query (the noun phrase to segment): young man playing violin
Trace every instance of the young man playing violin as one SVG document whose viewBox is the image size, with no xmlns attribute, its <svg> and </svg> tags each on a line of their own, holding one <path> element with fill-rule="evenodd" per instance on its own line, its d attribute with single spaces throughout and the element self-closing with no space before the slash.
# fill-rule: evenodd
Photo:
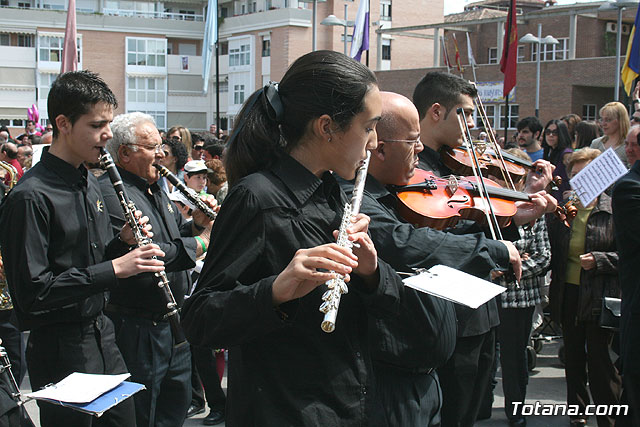
<svg viewBox="0 0 640 427">
<path fill-rule="evenodd" d="M 457 235 L 428 228 L 417 228 L 400 217 L 397 207 L 398 199 L 388 190 L 389 186 L 400 186 L 408 184 L 418 164 L 418 156 L 422 149 L 418 112 L 409 99 L 399 94 L 382 92 L 382 115 L 377 127 L 378 145 L 372 153 L 361 211 L 371 217 L 369 230 L 380 256 L 398 272 L 411 272 L 413 268 L 429 268 L 437 264 L 444 264 L 487 279 L 492 270 L 511 263 L 517 272 L 520 268 L 520 256 L 512 243 L 490 240 L 481 233 Z M 403 303 L 405 308 L 398 317 L 391 319 L 370 319 L 371 345 L 376 383 L 374 412 L 369 418 L 374 426 L 424 426 L 438 424 L 441 404 L 436 369 L 442 367 L 452 354 L 456 345 L 456 324 L 454 306 L 450 302 L 406 288 Z M 352 191 L 352 183 L 340 181 L 346 192 Z M 474 395 L 481 390 L 473 390 Z"/>
<path fill-rule="evenodd" d="M 492 300 L 475 310 L 456 306 L 458 325 L 458 337 L 454 354 L 444 366 L 438 370 L 442 386 L 443 397 L 442 426 L 473 425 L 480 406 L 480 401 L 489 383 L 495 354 L 495 331 L 499 321 L 496 303 Z M 430 72 L 418 83 L 413 95 L 413 101 L 418 111 L 420 120 L 420 136 L 425 149 L 419 155 L 419 168 L 432 171 L 438 176 L 451 175 L 452 171 L 442 162 L 441 151 L 443 147 L 455 148 L 463 145 L 464 137 L 458 120 L 457 109 L 462 108 L 468 127 L 473 128 L 474 99 L 477 95 L 477 90 L 472 84 L 456 76 L 439 72 Z M 512 221 L 514 225 L 524 224 L 556 209 L 556 201 L 542 190 L 551 181 L 553 168 L 547 161 L 537 161 L 534 174 L 529 173 L 527 190 L 530 194 L 531 202 L 520 203 Z M 466 234 L 473 229 L 458 227 L 455 234 Z"/>
</svg>

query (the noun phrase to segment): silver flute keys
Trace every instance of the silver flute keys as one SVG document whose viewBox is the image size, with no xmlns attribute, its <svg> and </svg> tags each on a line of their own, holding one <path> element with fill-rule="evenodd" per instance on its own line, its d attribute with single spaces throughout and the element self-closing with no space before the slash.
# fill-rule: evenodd
<svg viewBox="0 0 640 427">
<path fill-rule="evenodd" d="M 345 204 L 344 211 L 339 230 L 336 243 L 342 247 L 350 248 L 354 245 L 348 238 L 347 228 L 352 224 L 352 220 L 359 212 L 364 190 L 371 153 L 367 150 L 367 156 L 362 165 L 358 169 L 353 190 L 351 201 Z M 348 293 L 348 288 L 342 275 L 337 275 L 337 277 L 328 281 L 326 284 L 329 289 L 325 292 L 322 298 L 324 302 L 320 306 L 319 310 L 325 314 L 321 327 L 323 331 L 329 333 L 334 331 L 337 314 L 342 294 Z"/>
</svg>

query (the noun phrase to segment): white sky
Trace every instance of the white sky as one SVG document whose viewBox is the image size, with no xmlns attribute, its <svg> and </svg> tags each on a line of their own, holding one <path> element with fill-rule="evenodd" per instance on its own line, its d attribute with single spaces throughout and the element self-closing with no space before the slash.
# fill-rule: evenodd
<svg viewBox="0 0 640 427">
<path fill-rule="evenodd" d="M 465 4 L 471 3 L 477 0 L 444 0 L 444 14 L 446 15 L 448 14 L 462 12 Z M 596 1 L 601 1 L 599 0 L 558 0 L 558 4 L 565 4 L 584 3 Z"/>
</svg>

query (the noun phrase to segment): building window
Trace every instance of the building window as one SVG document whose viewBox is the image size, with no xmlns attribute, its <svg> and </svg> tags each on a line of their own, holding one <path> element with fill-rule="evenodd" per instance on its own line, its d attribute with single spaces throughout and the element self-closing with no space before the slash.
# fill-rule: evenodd
<svg viewBox="0 0 640 427">
<path fill-rule="evenodd" d="M 228 17 L 228 8 L 226 7 L 221 7 L 220 10 L 220 17 L 224 18 Z"/>
<path fill-rule="evenodd" d="M 127 38 L 127 65 L 132 65 L 156 67 L 166 67 L 166 40 L 162 39 L 151 39 Z"/>
<path fill-rule="evenodd" d="M 228 55 L 228 42 L 226 41 L 221 41 L 223 42 L 219 42 L 219 54 L 222 55 Z"/>
<path fill-rule="evenodd" d="M 164 111 L 144 110 L 127 110 L 127 113 L 137 112 L 141 112 L 152 116 L 158 129 L 166 129 L 166 114 Z"/>
<path fill-rule="evenodd" d="M 18 7 L 21 8 L 31 8 L 31 4 L 26 2 L 18 2 Z"/>
<path fill-rule="evenodd" d="M 597 106 L 594 104 L 586 104 L 584 105 L 583 106 L 583 111 L 582 120 L 589 121 L 595 121 L 597 116 Z"/>
<path fill-rule="evenodd" d="M 19 34 L 17 40 L 17 46 L 22 47 L 34 47 L 33 36 L 32 34 Z"/>
<path fill-rule="evenodd" d="M 271 46 L 270 39 L 264 39 L 263 37 L 262 46 L 262 57 L 270 57 L 270 48 Z"/>
<path fill-rule="evenodd" d="M 525 46 L 523 45 L 518 45 L 517 51 L 518 53 L 517 58 L 517 62 L 524 62 L 525 60 Z"/>
<path fill-rule="evenodd" d="M 493 47 L 488 49 L 488 64 L 497 64 L 498 62 L 498 49 L 497 47 Z"/>
<path fill-rule="evenodd" d="M 159 103 L 164 104 L 166 97 L 166 89 L 165 78 L 127 77 L 127 89 L 128 103 L 134 102 L 155 103 Z"/>
<path fill-rule="evenodd" d="M 234 104 L 238 105 L 243 103 L 244 101 L 244 92 L 245 86 L 243 85 L 234 85 Z"/>
<path fill-rule="evenodd" d="M 392 7 L 391 0 L 381 0 L 380 3 L 380 18 L 381 20 L 390 21 L 392 18 Z"/>
<path fill-rule="evenodd" d="M 58 76 L 58 74 L 41 73 L 40 75 L 38 95 L 39 99 L 47 100 L 49 92 L 51 86 Z"/>
<path fill-rule="evenodd" d="M 64 37 L 43 36 L 39 36 L 39 61 L 57 62 L 61 62 L 64 44 Z M 78 62 L 81 63 L 81 39 L 77 38 L 77 54 Z"/>
<path fill-rule="evenodd" d="M 519 120 L 519 105 L 509 105 L 509 124 L 508 129 L 515 129 L 516 125 Z M 505 116 L 505 105 L 499 105 L 500 123 L 500 127 L 502 130 L 505 126 L 506 117 Z"/>
<path fill-rule="evenodd" d="M 569 40 L 568 38 L 558 38 L 559 43 L 555 45 L 551 44 L 542 44 L 541 47 L 542 54 L 541 61 L 553 61 L 566 60 L 569 56 L 568 52 Z M 531 44 L 531 57 L 532 61 L 537 61 L 537 55 L 538 43 Z"/>
<path fill-rule="evenodd" d="M 228 81 L 220 81 L 219 84 L 219 91 L 220 93 L 224 93 L 228 92 Z"/>
<path fill-rule="evenodd" d="M 250 56 L 250 44 L 245 44 L 247 45 L 242 45 L 238 48 L 233 48 L 229 50 L 229 66 L 238 66 L 251 65 Z"/>
<path fill-rule="evenodd" d="M 488 105 L 486 104 L 484 105 L 489 127 L 490 126 L 493 130 L 495 127 L 495 123 L 496 105 Z M 483 121 L 480 115 L 481 114 L 477 114 L 477 109 L 475 113 L 476 115 L 476 128 L 481 129 L 486 129 L 485 123 Z"/>
<path fill-rule="evenodd" d="M 384 60 L 391 60 L 391 40 L 386 39 L 388 40 L 383 39 L 381 49 L 382 47 L 382 55 L 381 59 Z"/>
<path fill-rule="evenodd" d="M 0 46 L 10 46 L 10 34 L 6 33 L 1 33 L 0 36 Z"/>
</svg>

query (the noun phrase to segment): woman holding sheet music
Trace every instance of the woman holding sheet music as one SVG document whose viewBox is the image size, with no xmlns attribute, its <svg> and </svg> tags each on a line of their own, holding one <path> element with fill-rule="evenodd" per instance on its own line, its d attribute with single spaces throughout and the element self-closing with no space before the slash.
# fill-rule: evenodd
<svg viewBox="0 0 640 427">
<path fill-rule="evenodd" d="M 578 212 L 569 229 L 557 217 L 549 220 L 549 235 L 552 251 L 552 280 L 550 290 L 551 317 L 562 325 L 565 350 L 565 369 L 567 384 L 567 404 L 578 405 L 582 414 L 590 401 L 587 383 L 595 404 L 617 404 L 620 396 L 621 378 L 609 354 L 614 334 L 611 330 L 601 328 L 598 323 L 603 297 L 620 297 L 621 293 L 617 273 L 618 256 L 614 234 L 611 204 L 611 198 L 604 193 L 586 207 L 578 203 Z M 583 148 L 569 155 L 567 167 L 569 177 L 573 177 L 601 153 L 594 148 Z M 614 421 L 612 417 L 598 416 L 598 426 L 612 426 Z M 576 417 L 571 420 L 573 426 L 586 425 L 586 417 Z"/>
</svg>

